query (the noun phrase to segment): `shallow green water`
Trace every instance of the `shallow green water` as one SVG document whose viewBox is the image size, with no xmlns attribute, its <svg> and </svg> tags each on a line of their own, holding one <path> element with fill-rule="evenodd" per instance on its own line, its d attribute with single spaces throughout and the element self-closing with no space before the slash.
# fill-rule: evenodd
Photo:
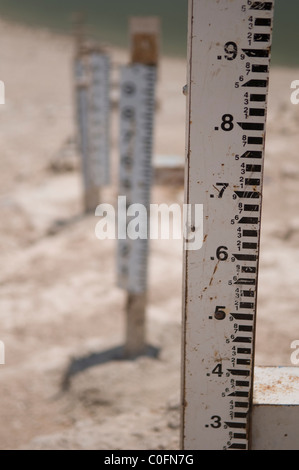
<svg viewBox="0 0 299 470">
<path fill-rule="evenodd" d="M 92 36 L 110 44 L 124 46 L 128 44 L 127 27 L 129 15 L 157 15 L 161 17 L 163 30 L 162 43 L 162 49 L 165 54 L 182 56 L 186 56 L 187 18 L 187 0 L 55 0 L 0 0 L 0 16 L 33 26 L 45 26 L 54 31 L 71 33 L 71 23 L 70 19 L 73 12 L 78 11 L 84 11 L 88 19 L 89 31 Z M 299 66 L 299 0 L 276 0 L 275 13 L 274 39 L 272 53 L 272 60 L 274 64 L 293 66 Z"/>
</svg>

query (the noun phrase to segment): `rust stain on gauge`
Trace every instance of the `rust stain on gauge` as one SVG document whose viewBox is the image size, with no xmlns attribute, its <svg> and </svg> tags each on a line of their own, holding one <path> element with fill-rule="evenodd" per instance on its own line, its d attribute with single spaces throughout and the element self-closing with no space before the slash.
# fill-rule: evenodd
<svg viewBox="0 0 299 470">
<path fill-rule="evenodd" d="M 209 286 L 211 286 L 214 279 L 214 275 L 216 274 L 218 268 L 219 262 L 219 260 L 215 267 L 210 281 Z"/>
</svg>

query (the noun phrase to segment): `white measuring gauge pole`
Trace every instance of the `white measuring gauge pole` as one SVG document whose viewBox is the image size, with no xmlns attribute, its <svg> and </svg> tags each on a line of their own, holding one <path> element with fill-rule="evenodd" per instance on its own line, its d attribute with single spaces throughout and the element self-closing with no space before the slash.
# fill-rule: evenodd
<svg viewBox="0 0 299 470">
<path fill-rule="evenodd" d="M 126 217 L 126 206 L 118 212 L 119 223 L 122 227 L 122 232 L 119 236 L 117 261 L 118 265 L 118 285 L 133 294 L 140 294 L 146 292 L 147 285 L 148 245 L 150 199 L 152 178 L 152 160 L 153 128 L 155 101 L 156 67 L 140 64 L 132 64 L 122 68 L 121 75 L 120 124 L 120 162 L 119 185 L 119 195 L 126 197 L 127 208 L 133 204 L 141 204 L 145 210 L 140 213 L 136 212 L 139 221 L 138 230 L 139 234 L 143 233 L 142 238 L 132 239 L 127 231 L 135 215 L 130 213 L 130 217 Z"/>
<path fill-rule="evenodd" d="M 107 55 L 97 52 L 92 52 L 89 58 L 90 75 L 89 112 L 89 147 L 91 174 L 90 177 L 94 186 L 101 187 L 109 184 L 110 177 L 109 172 L 109 155 L 110 141 L 109 137 L 110 127 L 110 113 L 109 88 L 110 86 L 109 81 L 110 61 Z"/>
<path fill-rule="evenodd" d="M 82 165 L 84 186 L 88 199 L 94 189 L 99 189 L 103 186 L 109 184 L 109 150 L 110 114 L 109 91 L 109 69 L 110 71 L 109 58 L 107 55 L 97 51 L 91 51 L 75 59 L 75 73 L 77 89 L 77 117 L 80 140 L 80 147 L 82 158 Z M 87 202 L 94 210 L 99 201 L 97 197 L 95 200 Z"/>
<path fill-rule="evenodd" d="M 199 251 L 185 251 L 184 270 L 184 319 L 182 400 L 183 404 L 182 423 L 182 444 L 185 449 L 213 450 L 232 449 L 247 450 L 250 446 L 250 412 L 252 401 L 256 310 L 264 154 L 267 100 L 274 1 L 265 2 L 241 0 L 189 0 L 189 60 L 187 133 L 186 202 L 190 204 L 204 204 L 204 244 Z"/>
<path fill-rule="evenodd" d="M 74 66 L 76 90 L 76 102 L 77 122 L 79 138 L 79 145 L 81 156 L 83 179 L 85 191 L 89 186 L 88 165 L 88 88 L 89 84 L 88 79 L 88 72 L 84 58 L 80 56 L 76 58 Z"/>
</svg>

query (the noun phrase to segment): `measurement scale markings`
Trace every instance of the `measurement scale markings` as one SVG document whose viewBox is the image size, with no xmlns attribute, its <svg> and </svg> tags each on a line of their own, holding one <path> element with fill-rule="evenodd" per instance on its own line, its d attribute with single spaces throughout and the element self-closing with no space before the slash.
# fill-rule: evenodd
<svg viewBox="0 0 299 470">
<path fill-rule="evenodd" d="M 241 419 L 239 418 L 243 419 L 242 418 L 246 419 L 247 417 L 247 413 L 241 412 L 234 412 L 234 419 Z"/>
<path fill-rule="evenodd" d="M 248 137 L 248 144 L 251 145 L 263 145 L 264 141 L 264 138 L 262 137 Z"/>
<path fill-rule="evenodd" d="M 241 292 L 241 296 L 244 297 L 251 297 L 249 298 L 255 297 L 255 293 L 253 289 L 252 291 L 251 289 L 249 290 L 242 290 Z"/>
<path fill-rule="evenodd" d="M 235 385 L 237 387 L 245 388 L 249 388 L 250 387 L 250 383 L 249 380 L 236 380 Z M 251 349 L 237 348 L 238 354 L 248 354 L 250 355 L 252 351 Z M 238 395 L 239 397 L 239 393 L 249 393 L 247 392 L 243 392 L 239 390 L 240 391 L 235 392 L 237 397 Z M 245 402 L 247 406 L 248 406 L 248 402 Z M 242 352 L 245 351 L 246 351 L 246 353 Z M 242 402 L 243 404 L 245 403 L 243 402 Z M 237 401 L 236 403 L 238 403 Z"/>
<path fill-rule="evenodd" d="M 236 450 L 247 450 L 247 444 L 241 444 L 235 443 L 231 445 L 230 444 L 229 449 Z"/>
<path fill-rule="evenodd" d="M 139 203 L 148 209 L 150 202 L 152 138 L 153 134 L 154 102 L 156 74 L 155 68 L 139 64 L 135 64 L 123 68 L 121 79 L 121 89 L 120 112 L 121 121 L 120 138 L 120 152 L 122 156 L 120 160 L 120 192 L 127 197 L 127 207 L 134 203 Z M 118 269 L 119 275 L 118 282 L 120 286 L 130 292 L 141 293 L 145 291 L 147 282 L 147 271 L 148 241 L 140 239 L 134 240 L 123 240 L 119 239 Z M 147 228 L 149 225 L 149 220 L 147 220 Z M 126 250 L 121 250 L 123 245 Z"/>
<path fill-rule="evenodd" d="M 236 313 L 232 313 L 231 315 L 235 320 L 248 321 L 252 321 L 254 319 L 254 315 L 252 314 Z"/>
<path fill-rule="evenodd" d="M 257 269 L 258 268 L 254 267 L 242 266 L 241 271 L 244 273 L 256 273 Z"/>
<path fill-rule="evenodd" d="M 260 193 L 255 191 L 235 191 L 235 193 L 239 198 L 244 199 L 259 199 L 260 197 Z"/>
<path fill-rule="evenodd" d="M 266 49 L 242 49 L 243 52 L 250 58 L 269 58 L 269 51 Z"/>
<path fill-rule="evenodd" d="M 243 158 L 254 158 L 252 159 L 260 158 L 258 159 L 262 158 L 262 152 L 260 151 L 247 151 L 240 157 Z"/>
<path fill-rule="evenodd" d="M 268 80 L 260 79 L 252 79 L 241 86 L 244 87 L 261 88 L 266 88 L 268 85 Z"/>
<path fill-rule="evenodd" d="M 249 111 L 249 116 L 256 117 L 264 117 L 265 115 L 265 109 L 261 108 L 250 108 Z"/>
<path fill-rule="evenodd" d="M 244 291 L 242 291 L 241 294 L 243 297 L 255 297 L 255 295 L 254 291 L 248 290 Z"/>
<path fill-rule="evenodd" d="M 246 171 L 249 172 L 261 172 L 262 170 L 262 166 L 260 165 L 250 164 L 246 164 Z"/>
<path fill-rule="evenodd" d="M 260 210 L 260 206 L 259 205 L 245 204 L 243 208 L 244 212 L 258 212 Z"/>
<path fill-rule="evenodd" d="M 269 42 L 270 40 L 270 34 L 266 34 L 259 33 L 255 34 L 254 35 L 254 41 L 257 42 Z"/>
<path fill-rule="evenodd" d="M 258 247 L 257 243 L 245 242 L 242 243 L 242 248 L 245 249 L 252 249 L 256 250 Z"/>
<path fill-rule="evenodd" d="M 247 377 L 250 376 L 250 370 L 240 369 L 228 369 L 227 371 L 233 376 Z"/>
<path fill-rule="evenodd" d="M 244 412 L 246 411 L 234 411 L 233 414 L 233 418 L 236 419 L 242 419 L 246 420 L 248 415 L 248 411 Z"/>
<path fill-rule="evenodd" d="M 233 341 L 235 343 L 252 343 L 252 338 L 250 337 L 238 337 L 240 336 L 236 337 Z M 247 374 L 246 372 L 246 375 L 250 375 L 249 372 L 250 371 L 246 371 L 249 373 Z M 232 375 L 238 375 L 236 374 L 238 373 L 234 374 Z M 242 373 L 241 375 L 243 375 Z"/>
<path fill-rule="evenodd" d="M 215 298 L 213 290 L 205 291 L 202 297 L 202 310 L 210 320 L 208 325 L 202 317 L 202 327 L 196 338 L 198 348 L 207 338 L 212 338 L 213 324 L 217 319 L 220 330 L 223 325 L 223 345 L 217 348 L 219 357 L 226 357 L 229 362 L 229 368 L 222 362 L 212 368 L 216 348 L 212 345 L 201 349 L 202 365 L 197 362 L 199 374 L 195 374 L 195 361 L 191 367 L 192 351 L 186 342 L 188 354 L 187 367 L 191 377 L 185 384 L 185 393 L 192 384 L 197 387 L 201 406 L 200 418 L 193 417 L 190 403 L 196 395 L 196 388 L 186 397 L 188 418 L 193 423 L 193 435 L 189 433 L 190 443 L 198 441 L 199 448 L 217 448 L 246 450 L 249 446 L 250 422 L 248 416 L 252 394 L 252 368 L 253 364 L 257 275 L 259 254 L 259 228 L 260 220 L 263 161 L 264 153 L 266 108 L 269 67 L 271 33 L 272 19 L 265 16 L 273 9 L 273 2 L 248 2 L 243 8 L 244 14 L 240 12 L 240 5 L 229 0 L 220 1 L 219 11 L 211 9 L 208 1 L 192 0 L 192 35 L 194 59 L 190 80 L 189 127 L 192 131 L 189 137 L 189 178 L 190 188 L 188 200 L 194 202 L 197 197 L 204 196 L 199 190 L 193 174 L 206 171 L 207 184 L 204 189 L 220 186 L 221 196 L 210 195 L 211 202 L 207 210 L 207 218 L 212 213 L 211 231 L 219 230 L 223 223 L 227 231 L 227 242 L 218 240 L 213 248 L 211 236 L 210 247 L 214 250 L 193 257 L 193 253 L 188 256 L 187 284 L 194 302 L 185 304 L 196 329 L 200 326 L 195 308 L 196 284 L 196 264 L 213 269 L 217 251 L 218 276 L 223 282 L 218 294 L 216 307 L 209 302 Z M 230 76 L 232 89 L 236 89 L 227 100 L 225 95 L 217 112 L 222 118 L 222 125 L 216 117 L 206 130 L 217 129 L 215 136 L 215 152 L 195 160 L 194 153 L 203 142 L 203 138 L 198 136 L 194 125 L 198 117 L 202 119 L 204 106 L 198 106 L 194 97 L 199 97 L 198 105 L 209 104 L 209 96 L 213 96 L 212 88 L 200 79 L 200 68 L 197 62 L 200 57 L 201 68 L 212 63 L 204 57 L 214 52 L 214 60 L 235 61 L 233 67 L 215 77 L 211 75 L 214 87 L 222 87 L 221 78 L 227 84 Z M 223 184 L 213 180 L 205 157 L 211 159 L 211 168 L 222 162 L 221 147 L 230 144 L 231 154 L 237 158 L 231 160 L 231 165 L 223 179 L 228 187 L 233 188 L 233 199 L 241 199 L 230 207 L 225 205 L 229 194 Z M 207 47 L 215 42 L 215 33 L 218 44 L 222 44 L 219 28 L 220 20 L 224 24 L 231 25 L 231 13 L 235 14 L 236 26 L 240 20 L 240 43 L 233 34 L 230 41 L 223 44 L 226 55 L 219 55 L 219 48 Z M 211 22 L 207 41 L 199 27 Z M 237 139 L 228 137 L 234 128 L 240 137 L 239 144 Z M 226 311 L 226 317 L 210 316 L 215 312 Z M 222 141 L 221 129 L 227 132 L 228 139 Z M 220 395 L 231 400 L 219 402 Z M 207 428 L 205 433 L 201 431 L 200 422 Z M 248 77 L 243 79 L 245 65 Z M 211 428 L 220 430 L 214 436 Z M 206 85 L 207 90 L 201 91 L 202 85 Z M 227 427 L 235 432 L 224 432 Z M 258 28 L 252 31 L 252 23 Z M 207 426 L 209 418 L 214 422 Z M 204 390 L 210 390 L 206 397 Z M 243 153 L 239 150 L 243 144 Z M 249 58 L 243 62 L 245 55 Z M 248 19 L 251 24 L 246 26 Z"/>
<path fill-rule="evenodd" d="M 246 178 L 245 181 L 245 185 L 248 186 L 259 186 L 261 184 L 261 180 L 256 178 Z M 259 221 L 255 222 L 258 223 L 258 222 Z"/>
<path fill-rule="evenodd" d="M 269 72 L 269 68 L 268 65 L 254 64 L 252 66 L 252 72 L 255 73 L 267 73 Z"/>
<path fill-rule="evenodd" d="M 253 102 L 266 102 L 266 95 L 262 94 L 250 94 L 250 101 Z"/>
<path fill-rule="evenodd" d="M 242 224 L 248 224 L 255 225 L 259 223 L 259 218 L 255 217 L 242 217 L 240 221 L 237 223 Z"/>
<path fill-rule="evenodd" d="M 255 255 L 241 254 L 237 254 L 239 255 L 233 255 L 237 260 L 242 261 L 257 261 L 257 256 Z M 247 281 L 248 281 L 248 285 L 255 285 L 255 279 L 250 279 L 240 278 L 239 280 L 234 283 L 237 284 L 243 283 Z M 248 268 L 251 269 L 251 268 L 252 267 Z M 243 273 L 243 268 L 242 271 Z M 252 272 L 251 270 L 250 272 Z"/>
<path fill-rule="evenodd" d="M 254 309 L 255 306 L 254 303 L 244 302 L 240 302 L 240 309 Z"/>
<path fill-rule="evenodd" d="M 250 397 L 249 396 L 249 392 L 243 391 L 238 391 L 228 394 L 229 397 L 246 398 Z M 249 387 L 249 384 L 247 381 L 248 385 L 245 386 L 248 387 Z"/>
<path fill-rule="evenodd" d="M 268 18 L 256 18 L 255 21 L 255 26 L 262 26 L 271 27 L 272 25 L 272 20 Z"/>
<path fill-rule="evenodd" d="M 240 278 L 234 283 L 237 285 L 256 285 L 256 280 L 255 278 L 251 279 L 244 278 Z M 257 256 L 253 255 L 240 255 L 239 259 L 245 261 L 255 261 L 257 260 Z M 238 259 L 237 256 L 236 258 Z"/>
<path fill-rule="evenodd" d="M 273 2 L 254 2 L 250 8 L 250 10 L 260 10 L 271 11 L 273 8 Z"/>
<path fill-rule="evenodd" d="M 242 429 L 246 428 L 246 423 L 234 422 L 225 422 L 226 425 L 230 428 L 238 429 Z"/>
<path fill-rule="evenodd" d="M 238 330 L 241 332 L 251 332 L 253 331 L 253 327 L 250 325 L 239 325 Z"/>
<path fill-rule="evenodd" d="M 263 131 L 265 127 L 266 126 L 262 123 L 250 122 L 238 122 L 238 125 L 244 130 L 259 131 Z"/>
<path fill-rule="evenodd" d="M 245 365 L 250 366 L 251 364 L 251 360 L 249 359 L 237 359 L 237 365 Z M 241 396 L 246 396 L 246 392 L 237 392 L 235 393 L 240 395 L 236 395 L 240 397 Z M 242 394 L 244 395 L 241 395 Z"/>
</svg>

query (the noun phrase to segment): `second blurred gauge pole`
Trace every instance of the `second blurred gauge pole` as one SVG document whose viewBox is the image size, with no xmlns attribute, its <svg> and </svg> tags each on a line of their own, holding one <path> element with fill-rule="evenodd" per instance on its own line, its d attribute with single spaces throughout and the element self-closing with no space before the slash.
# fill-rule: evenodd
<svg viewBox="0 0 299 470">
<path fill-rule="evenodd" d="M 127 357 L 138 356 L 146 351 L 146 313 L 148 274 L 150 206 L 152 179 L 152 162 L 154 127 L 155 104 L 160 28 L 159 18 L 153 17 L 135 17 L 130 19 L 131 63 L 122 68 L 120 82 L 120 159 L 119 182 L 119 196 L 125 196 L 125 202 L 122 211 L 118 213 L 118 217 L 125 219 L 126 233 L 119 237 L 117 262 L 118 266 L 118 286 L 127 291 L 126 310 L 126 330 L 125 353 Z M 130 230 L 135 225 L 135 230 Z"/>
<path fill-rule="evenodd" d="M 84 16 L 80 14 L 75 14 L 74 19 L 76 50 L 74 64 L 75 73 L 76 117 L 78 136 L 79 151 L 81 155 L 81 161 L 83 184 L 83 199 L 84 211 L 94 213 L 97 206 L 100 202 L 100 189 L 104 186 L 109 184 L 110 176 L 109 162 L 110 146 L 110 62 L 109 57 L 105 52 L 102 47 L 97 44 L 86 42 L 84 31 Z"/>
</svg>

